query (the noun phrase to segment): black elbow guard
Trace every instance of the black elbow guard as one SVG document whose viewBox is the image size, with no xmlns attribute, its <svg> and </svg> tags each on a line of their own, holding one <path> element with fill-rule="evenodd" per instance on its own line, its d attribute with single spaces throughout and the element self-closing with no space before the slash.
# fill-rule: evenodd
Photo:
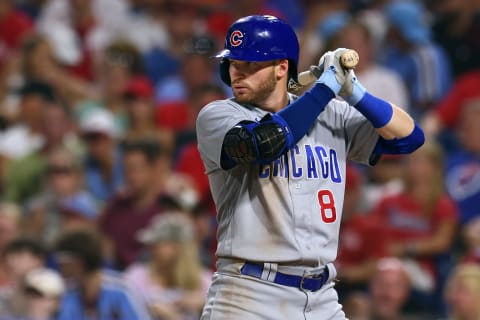
<svg viewBox="0 0 480 320">
<path fill-rule="evenodd" d="M 227 132 L 224 139 L 223 144 L 223 150 L 228 157 L 236 163 L 249 163 L 253 162 L 256 158 L 257 152 L 252 134 L 244 127 L 240 123 Z"/>
<path fill-rule="evenodd" d="M 287 140 L 281 126 L 276 122 L 271 120 L 271 116 L 268 115 L 259 122 L 243 121 L 228 131 L 224 139 L 223 145 L 223 149 L 226 155 L 232 160 L 237 163 L 252 163 L 267 164 L 279 157 L 286 149 L 287 145 Z"/>
</svg>

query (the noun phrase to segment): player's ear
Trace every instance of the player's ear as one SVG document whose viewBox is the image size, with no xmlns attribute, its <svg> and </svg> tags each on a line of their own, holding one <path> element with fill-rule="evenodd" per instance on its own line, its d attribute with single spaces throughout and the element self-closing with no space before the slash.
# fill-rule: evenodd
<svg viewBox="0 0 480 320">
<path fill-rule="evenodd" d="M 278 62 L 275 66 L 276 73 L 276 77 L 279 79 L 286 77 L 288 77 L 288 67 L 289 63 L 287 59 L 280 59 L 282 60 L 278 60 Z"/>
</svg>

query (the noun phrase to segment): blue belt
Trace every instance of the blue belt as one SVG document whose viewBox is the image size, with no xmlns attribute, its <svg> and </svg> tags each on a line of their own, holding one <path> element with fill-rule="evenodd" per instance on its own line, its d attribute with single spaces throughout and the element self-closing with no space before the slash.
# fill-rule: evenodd
<svg viewBox="0 0 480 320">
<path fill-rule="evenodd" d="M 315 291 L 319 290 L 327 281 L 329 277 L 328 267 L 325 266 L 323 272 L 317 276 L 310 277 L 293 275 L 277 272 L 272 282 L 278 284 L 298 288 L 302 290 Z M 263 264 L 254 263 L 250 262 L 246 262 L 241 269 L 241 274 L 251 276 L 256 278 L 263 279 L 262 274 L 264 270 Z"/>
</svg>

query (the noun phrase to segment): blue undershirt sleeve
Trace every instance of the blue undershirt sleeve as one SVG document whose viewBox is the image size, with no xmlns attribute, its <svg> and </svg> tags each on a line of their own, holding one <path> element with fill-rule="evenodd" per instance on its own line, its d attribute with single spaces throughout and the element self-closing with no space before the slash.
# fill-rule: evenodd
<svg viewBox="0 0 480 320">
<path fill-rule="evenodd" d="M 313 124 L 319 115 L 325 108 L 326 106 L 335 96 L 332 90 L 325 85 L 320 83 L 317 83 L 301 97 L 282 110 L 276 113 L 276 115 L 283 119 L 285 124 L 288 126 L 292 139 L 287 139 L 291 144 L 286 147 L 290 148 L 293 147 L 307 132 Z"/>
</svg>

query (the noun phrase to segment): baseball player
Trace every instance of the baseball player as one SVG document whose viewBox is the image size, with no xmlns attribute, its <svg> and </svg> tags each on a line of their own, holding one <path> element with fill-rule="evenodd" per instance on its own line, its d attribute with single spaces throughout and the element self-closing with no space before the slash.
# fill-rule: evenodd
<svg viewBox="0 0 480 320">
<path fill-rule="evenodd" d="M 273 16 L 254 15 L 239 19 L 230 26 L 226 37 L 224 50 L 219 53 L 221 79 L 233 89 L 234 98 L 210 103 L 203 108 L 197 119 L 198 147 L 205 165 L 217 210 L 218 228 L 217 267 L 201 319 L 273 319 L 346 319 L 333 284 L 336 273 L 333 265 L 337 252 L 338 236 L 344 195 L 346 159 L 373 164 L 379 155 L 386 153 L 410 153 L 424 143 L 423 133 L 410 116 L 396 106 L 370 95 L 358 81 L 353 72 L 342 68 L 339 58 L 345 49 L 328 52 L 320 59 L 323 72 L 311 89 L 298 98 L 287 91 L 288 81 L 297 81 L 297 69 L 299 46 L 295 32 L 288 24 Z M 334 99 L 337 94 L 346 101 Z"/>
</svg>

